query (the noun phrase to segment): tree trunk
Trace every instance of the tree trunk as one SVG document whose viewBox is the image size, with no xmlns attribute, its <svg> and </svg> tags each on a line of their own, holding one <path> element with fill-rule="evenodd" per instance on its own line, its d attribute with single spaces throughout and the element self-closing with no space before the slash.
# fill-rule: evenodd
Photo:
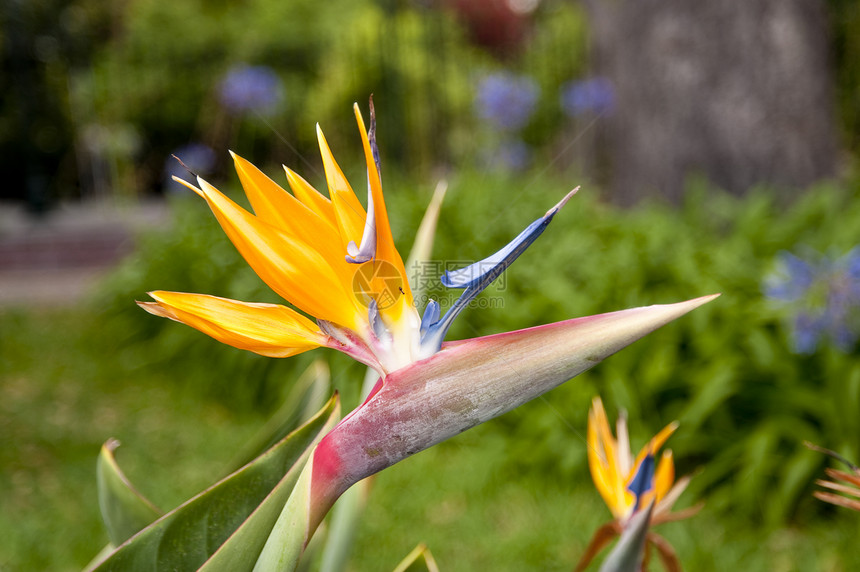
<svg viewBox="0 0 860 572">
<path fill-rule="evenodd" d="M 739 195 L 758 183 L 795 191 L 837 172 L 838 153 L 826 7 L 823 0 L 592 0 L 589 5 L 597 72 L 611 80 L 615 91 L 615 107 L 606 119 L 610 150 L 613 201 L 630 205 L 645 196 L 659 196 L 678 203 L 689 176 L 705 176 L 711 183 Z"/>
</svg>

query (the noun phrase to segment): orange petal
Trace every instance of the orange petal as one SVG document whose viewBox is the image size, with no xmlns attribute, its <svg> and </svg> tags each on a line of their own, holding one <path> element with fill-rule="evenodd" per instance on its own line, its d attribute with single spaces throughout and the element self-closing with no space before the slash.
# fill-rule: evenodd
<svg viewBox="0 0 860 572">
<path fill-rule="evenodd" d="M 311 244 L 318 249 L 321 244 L 329 242 L 336 229 L 330 222 L 305 205 L 269 178 L 250 162 L 231 152 L 240 181 L 258 218 Z"/>
<path fill-rule="evenodd" d="M 641 449 L 634 462 L 634 467 L 638 466 L 647 454 L 650 452 L 655 455 L 679 426 L 678 421 L 674 421 L 665 427 L 655 436 L 651 440 L 646 446 Z"/>
<path fill-rule="evenodd" d="M 342 249 L 345 257 L 347 244 L 351 241 L 360 242 L 365 224 L 366 212 L 357 198 L 334 158 L 322 132 L 319 126 L 317 126 L 318 140 L 330 195 L 338 228 L 340 233 Z"/>
<path fill-rule="evenodd" d="M 306 206 L 270 179 L 252 164 L 240 157 L 231 153 L 234 159 L 239 177 L 245 191 L 259 219 L 310 245 L 324 257 L 339 276 L 342 283 L 351 291 L 355 269 L 344 260 L 343 251 L 336 237 L 339 231 L 332 222 Z"/>
<path fill-rule="evenodd" d="M 401 275 L 405 294 L 409 305 L 413 305 L 412 293 L 410 289 L 402 259 L 394 243 L 383 195 L 380 176 L 372 151 L 364 122 L 358 105 L 354 103 L 354 111 L 360 132 L 367 166 L 369 184 L 374 206 L 376 229 L 376 259 L 385 261 L 393 265 Z"/>
<path fill-rule="evenodd" d="M 658 502 L 664 498 L 672 487 L 675 475 L 674 470 L 673 458 L 671 450 L 667 450 L 663 454 L 654 475 L 654 479 L 656 498 Z"/>
<path fill-rule="evenodd" d="M 200 189 L 225 232 L 247 262 L 267 285 L 298 308 L 315 317 L 330 321 L 360 331 L 360 325 L 366 322 L 366 309 L 360 307 L 351 291 L 347 291 L 328 261 L 310 245 L 284 233 L 247 212 L 205 181 L 199 178 Z"/>
<path fill-rule="evenodd" d="M 614 516 L 620 518 L 626 515 L 628 507 L 632 501 L 632 496 L 624 490 L 624 480 L 619 473 L 614 448 L 614 439 L 611 434 L 605 412 L 600 397 L 595 397 L 589 414 L 588 427 L 588 458 L 593 480 L 596 487 Z"/>
<path fill-rule="evenodd" d="M 285 166 L 284 167 L 287 177 L 288 183 L 296 198 L 309 208 L 313 210 L 320 216 L 327 220 L 335 227 L 336 224 L 332 202 L 318 191 L 303 178 L 295 172 Z"/>
<path fill-rule="evenodd" d="M 595 426 L 597 422 L 594 410 L 589 411 L 587 431 L 587 457 L 590 470 L 594 484 L 606 503 L 610 506 L 614 503 L 614 497 L 611 492 L 611 486 L 607 479 L 607 474 L 606 469 L 607 463 L 603 451 L 602 446 L 599 441 L 598 432 Z M 595 402 L 599 399 L 595 397 Z"/>
<path fill-rule="evenodd" d="M 652 440 L 652 447 L 655 454 L 663 445 L 679 426 L 679 421 L 673 421 L 661 430 Z"/>
<path fill-rule="evenodd" d="M 149 294 L 157 302 L 138 302 L 140 306 L 150 313 L 182 322 L 228 345 L 271 357 L 288 357 L 324 345 L 326 339 L 313 322 L 292 309 L 280 305 L 247 303 L 213 296 L 175 292 L 156 291 Z"/>
<path fill-rule="evenodd" d="M 608 464 L 608 479 L 612 484 L 614 492 L 615 502 L 615 507 L 614 511 L 624 511 L 634 503 L 634 496 L 626 489 L 627 475 L 621 472 L 619 462 L 617 444 L 610 427 L 606 413 L 601 402 L 599 402 L 598 417 L 598 427 L 603 445 Z"/>
</svg>

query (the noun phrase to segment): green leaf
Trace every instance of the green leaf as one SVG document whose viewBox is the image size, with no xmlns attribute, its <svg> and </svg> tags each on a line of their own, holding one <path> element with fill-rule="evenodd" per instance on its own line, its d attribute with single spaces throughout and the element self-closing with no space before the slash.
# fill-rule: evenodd
<svg viewBox="0 0 860 572">
<path fill-rule="evenodd" d="M 310 520 L 311 504 L 312 464 L 306 464 L 300 476 L 278 518 L 253 569 L 254 572 L 290 572 L 296 570 L 309 538 L 312 533 Z"/>
<path fill-rule="evenodd" d="M 821 468 L 822 460 L 821 456 L 811 451 L 804 449 L 800 449 L 784 462 L 780 472 L 781 476 L 778 490 L 778 494 L 767 499 L 766 512 L 765 514 L 768 522 L 776 524 L 783 522 L 792 514 L 802 493 L 812 482 L 817 471 Z"/>
<path fill-rule="evenodd" d="M 373 477 L 358 482 L 345 492 L 338 500 L 331 512 L 327 536 L 322 552 L 320 572 L 342 572 L 346 570 L 355 535 L 362 516 L 369 494 Z"/>
<path fill-rule="evenodd" d="M 316 359 L 292 384 L 282 405 L 241 451 L 235 457 L 229 465 L 233 470 L 243 466 L 271 447 L 303 422 L 313 416 L 323 406 L 330 391 L 330 371 L 327 363 L 321 359 Z"/>
<path fill-rule="evenodd" d="M 425 544 L 421 543 L 402 561 L 398 565 L 393 572 L 439 572 L 438 566 L 429 550 Z"/>
<path fill-rule="evenodd" d="M 643 559 L 643 555 L 654 504 L 652 502 L 646 510 L 641 510 L 632 517 L 622 533 L 619 541 L 601 565 L 599 572 L 638 572 Z"/>
<path fill-rule="evenodd" d="M 310 473 L 310 467 L 307 462 L 311 458 L 312 446 L 303 453 L 301 461 L 295 464 L 254 512 L 199 570 L 209 572 L 233 572 L 252 569 L 252 565 L 263 549 L 284 508 L 296 490 L 300 487 L 297 483 L 303 474 Z M 318 435 L 317 440 L 333 428 L 339 417 L 339 411 L 337 407 Z M 284 541 L 299 545 L 299 539 L 284 538 Z M 307 533 L 301 535 L 301 544 L 304 549 Z M 253 569 L 260 570 L 255 565 Z"/>
<path fill-rule="evenodd" d="M 336 394 L 316 416 L 255 460 L 167 514 L 120 546 L 110 557 L 93 569 L 98 572 L 171 571 L 197 570 L 206 564 L 207 570 L 227 570 L 234 572 L 250 569 L 278 515 L 283 498 L 288 495 L 309 457 L 314 444 L 339 418 L 339 404 Z"/>
<path fill-rule="evenodd" d="M 351 487 L 339 498 L 331 511 L 331 515 L 323 544 L 319 572 L 343 572 L 347 570 L 356 532 L 365 508 L 371 489 L 373 477 L 360 481 Z M 372 368 L 367 368 L 361 391 L 361 401 L 366 400 L 373 388 L 379 376 Z"/>
<path fill-rule="evenodd" d="M 687 431 L 693 431 L 705 423 L 709 416 L 737 391 L 737 375 L 735 369 L 728 363 L 722 363 L 718 366 L 710 369 L 708 377 L 702 376 L 708 381 L 697 390 L 695 396 L 690 400 L 678 419 Z"/>
<path fill-rule="evenodd" d="M 113 452 L 120 445 L 118 441 L 111 439 L 104 444 L 97 461 L 97 477 L 99 506 L 112 546 L 118 546 L 164 514 L 134 488 L 117 465 Z"/>
</svg>

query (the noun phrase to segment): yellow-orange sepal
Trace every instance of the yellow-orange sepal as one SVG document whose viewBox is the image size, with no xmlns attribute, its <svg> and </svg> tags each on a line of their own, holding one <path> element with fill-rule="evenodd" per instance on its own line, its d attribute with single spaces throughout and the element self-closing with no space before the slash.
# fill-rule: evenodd
<svg viewBox="0 0 860 572">
<path fill-rule="evenodd" d="M 288 357 L 326 344 L 328 339 L 313 322 L 290 308 L 280 305 L 260 303 L 249 303 L 207 295 L 176 292 L 156 291 L 148 293 L 156 302 L 137 302 L 141 307 L 150 313 L 184 323 L 222 342 L 237 348 L 251 351 L 268 357 Z"/>
<path fill-rule="evenodd" d="M 263 281 L 279 295 L 310 315 L 361 331 L 366 320 L 366 309 L 356 299 L 354 294 L 334 266 L 335 261 L 328 258 L 313 245 L 253 215 L 235 203 L 203 179 L 198 179 L 199 188 L 180 180 L 206 200 L 228 237 L 243 257 Z"/>
</svg>

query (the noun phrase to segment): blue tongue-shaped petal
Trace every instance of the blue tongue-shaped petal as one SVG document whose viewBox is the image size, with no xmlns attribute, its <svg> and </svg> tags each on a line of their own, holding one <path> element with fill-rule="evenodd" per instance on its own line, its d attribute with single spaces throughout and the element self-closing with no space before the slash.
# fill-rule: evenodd
<svg viewBox="0 0 860 572">
<path fill-rule="evenodd" d="M 634 508 L 634 512 L 639 510 L 642 495 L 653 488 L 654 464 L 654 459 L 653 455 L 649 453 L 643 460 L 633 478 L 626 489 L 636 497 Z"/>
<path fill-rule="evenodd" d="M 514 239 L 503 248 L 491 256 L 462 269 L 446 272 L 440 280 L 446 287 L 466 289 L 440 321 L 425 325 L 422 319 L 422 329 L 427 328 L 421 339 L 422 354 L 429 355 L 439 350 L 447 332 L 456 317 L 468 304 L 473 299 L 502 273 L 539 237 L 549 224 L 554 216 L 579 189 L 579 186 L 571 191 L 542 217 L 532 223 Z"/>
<path fill-rule="evenodd" d="M 420 335 L 423 337 L 430 326 L 438 322 L 441 315 L 441 309 L 439 303 L 436 301 L 431 299 L 426 306 L 421 320 L 420 329 Z"/>
</svg>

